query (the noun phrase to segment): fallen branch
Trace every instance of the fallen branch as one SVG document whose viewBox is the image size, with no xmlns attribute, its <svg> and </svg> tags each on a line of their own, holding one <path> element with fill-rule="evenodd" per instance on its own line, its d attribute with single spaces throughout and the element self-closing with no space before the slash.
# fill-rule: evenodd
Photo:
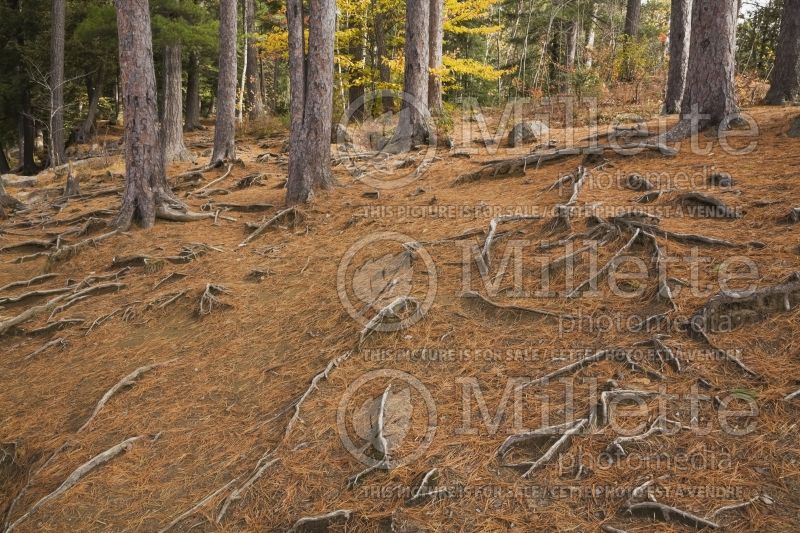
<svg viewBox="0 0 800 533">
<path fill-rule="evenodd" d="M 134 385 L 139 378 L 146 373 L 154 369 L 169 364 L 177 359 L 172 360 L 160 363 L 140 367 L 124 377 L 108 390 L 101 398 L 96 405 L 91 415 L 75 433 L 80 433 L 89 425 L 110 399 L 122 389 Z"/>
<path fill-rule="evenodd" d="M 245 238 L 246 239 L 239 244 L 239 248 L 245 246 L 269 228 L 284 219 L 291 217 L 294 223 L 301 216 L 296 207 L 290 207 L 279 212 L 262 224 Z"/>
<path fill-rule="evenodd" d="M 145 435 L 129 438 L 101 453 L 91 459 L 74 470 L 56 490 L 48 494 L 35 503 L 29 510 L 6 528 L 5 533 L 9 533 L 17 526 L 24 521 L 43 505 L 52 500 L 60 496 L 78 483 L 93 470 L 106 463 L 123 453 L 129 450 L 135 442 L 145 438 Z"/>
</svg>

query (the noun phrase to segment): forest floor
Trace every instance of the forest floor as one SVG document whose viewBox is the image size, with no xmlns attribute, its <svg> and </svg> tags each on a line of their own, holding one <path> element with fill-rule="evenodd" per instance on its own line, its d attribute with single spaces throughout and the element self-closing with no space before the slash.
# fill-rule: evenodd
<svg viewBox="0 0 800 533">
<path fill-rule="evenodd" d="M 26 285 L 0 289 L 0 322 L 47 303 L 0 337 L 0 519 L 12 525 L 19 531 L 158 531 L 211 495 L 172 527 L 176 531 L 283 531 L 302 518 L 347 509 L 350 518 L 332 518 L 339 528 L 356 531 L 598 531 L 602 524 L 628 531 L 683 531 L 703 527 L 698 517 L 730 531 L 797 531 L 800 527 L 800 400 L 783 399 L 800 387 L 800 320 L 797 287 L 789 280 L 784 307 L 762 302 L 741 311 L 732 332 L 708 331 L 709 341 L 726 351 L 724 355 L 679 328 L 719 290 L 719 276 L 756 270 L 751 279 L 731 280 L 734 288 L 778 286 L 799 269 L 800 234 L 785 218 L 800 202 L 800 139 L 785 136 L 797 108 L 748 108 L 760 128 L 756 148 L 746 156 L 727 153 L 714 136 L 701 135 L 711 152 L 694 154 L 686 144 L 674 158 L 652 150 L 631 157 L 609 152 L 591 162 L 582 188 L 550 186 L 576 171 L 581 155 L 527 166 L 517 174 L 452 184 L 457 177 L 480 169 L 482 162 L 509 156 L 510 149 L 487 150 L 461 137 L 479 124 L 456 122 L 455 149 L 438 149 L 427 171 L 414 175 L 415 161 L 393 156 L 389 170 L 334 168 L 339 187 L 320 193 L 311 204 L 286 213 L 245 245 L 246 224 L 267 221 L 284 209 L 286 169 L 285 133 L 238 139 L 239 163 L 223 181 L 225 167 L 175 180 L 191 163 L 169 166 L 175 192 L 195 210 L 220 216 L 190 223 L 159 222 L 149 231 L 136 230 L 68 248 L 109 231 L 95 219 L 109 221 L 118 207 L 124 167 L 118 155 L 78 168 L 83 196 L 60 200 L 64 177 L 43 172 L 35 187 L 7 189 L 30 207 L 0 222 L 0 286 L 49 274 Z M 675 308 L 657 291 L 652 263 L 645 279 L 614 279 L 632 298 L 612 289 L 601 274 L 598 292 L 577 297 L 520 295 L 540 288 L 540 263 L 571 253 L 568 243 L 546 244 L 600 225 L 603 231 L 594 272 L 622 249 L 647 261 L 655 251 L 623 215 L 638 208 L 661 217 L 636 219 L 669 232 L 656 235 L 666 258 Z M 508 436 L 595 413 L 595 393 L 638 390 L 614 407 L 619 425 L 653 429 L 642 441 L 626 443 L 624 458 L 603 453 L 620 433 L 594 417 L 540 465 L 533 465 L 560 437 L 531 438 L 502 457 L 496 453 Z M 379 426 L 397 464 L 367 473 L 350 485 Z M 678 209 L 690 190 L 719 198 L 738 216 L 702 218 L 703 210 Z M 633 364 L 612 357 L 582 362 L 551 380 L 517 389 L 521 378 L 535 379 L 611 347 L 643 355 Z M 499 222 L 483 279 L 472 254 L 484 246 L 492 218 L 506 213 L 543 216 Z M 593 276 L 585 254 L 568 273 L 558 269 L 549 279 L 556 292 Z M 101 458 L 75 485 L 32 508 L 89 460 L 132 437 L 143 437 Z M 665 192 L 651 204 L 636 203 L 644 193 L 625 188 L 625 178 L 634 173 L 647 177 Z M 575 190 L 573 229 L 553 225 L 553 208 L 568 201 Z M 651 498 L 694 515 L 655 522 Z M 186 143 L 199 157 L 211 146 L 212 129 L 189 134 Z M 663 315 L 658 330 L 636 331 L 628 317 Z M 396 297 L 410 296 L 409 306 L 367 322 Z M 740 246 L 690 243 L 676 234 L 701 234 Z M 706 181 L 719 172 L 730 172 L 736 184 L 721 188 Z M 757 413 L 719 418 L 720 405 L 739 411 L 757 403 Z M 680 363 L 644 345 L 656 335 Z M 553 127 L 550 137 L 561 147 L 569 132 Z M 703 399 L 693 413 L 687 397 L 697 390 Z M 651 480 L 649 498 L 632 490 Z M 494 305 L 546 310 L 561 317 Z M 257 172 L 256 183 L 233 184 Z M 659 419 L 657 408 L 668 394 L 670 399 Z M 575 251 L 588 236 L 577 235 Z M 737 147 L 753 139 L 730 140 Z"/>
</svg>

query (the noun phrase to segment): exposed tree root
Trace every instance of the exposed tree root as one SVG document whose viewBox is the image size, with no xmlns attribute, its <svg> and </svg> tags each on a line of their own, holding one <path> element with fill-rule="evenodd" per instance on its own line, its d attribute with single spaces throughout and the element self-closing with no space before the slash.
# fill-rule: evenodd
<svg viewBox="0 0 800 533">
<path fill-rule="evenodd" d="M 719 200 L 711 196 L 695 192 L 689 192 L 679 195 L 676 201 L 687 210 L 690 215 L 698 217 L 711 218 L 741 218 L 736 209 L 729 207 Z"/>
<path fill-rule="evenodd" d="M 410 307 L 414 307 L 416 313 L 420 313 L 420 305 L 417 300 L 408 296 L 403 296 L 397 298 L 380 310 L 365 326 L 360 332 L 358 344 L 360 346 L 369 335 L 380 327 L 388 319 L 398 318 L 398 313 Z"/>
<path fill-rule="evenodd" d="M 653 185 L 645 178 L 637 174 L 630 174 L 626 179 L 624 183 L 625 187 L 631 190 L 636 191 L 648 191 L 653 189 Z"/>
<path fill-rule="evenodd" d="M 29 287 L 32 285 L 36 285 L 54 278 L 61 275 L 57 273 L 48 273 L 42 275 L 36 276 L 28 280 L 20 281 L 13 282 L 6 285 L 0 287 L 0 293 L 14 288 L 25 287 Z"/>
<path fill-rule="evenodd" d="M 66 293 L 74 291 L 75 287 L 74 285 L 71 286 L 38 290 L 28 292 L 15 296 L 0 298 L 0 306 L 6 306 L 10 304 L 15 304 L 23 302 L 30 299 L 40 298 L 40 297 Z"/>
<path fill-rule="evenodd" d="M 496 236 L 498 225 L 511 222 L 523 220 L 537 220 L 541 218 L 539 215 L 504 215 L 490 219 L 489 230 L 482 250 L 481 255 L 486 265 L 491 265 L 491 248 L 493 241 Z"/>
<path fill-rule="evenodd" d="M 538 443 L 542 445 L 549 445 L 542 455 L 533 461 L 511 464 L 502 463 L 502 466 L 517 468 L 527 468 L 521 476 L 525 478 L 549 464 L 553 459 L 560 455 L 562 451 L 568 447 L 571 441 L 572 437 L 588 426 L 589 418 L 585 418 L 557 426 L 547 427 L 523 434 L 510 436 L 499 448 L 497 453 L 501 460 L 513 448 L 521 444 Z"/>
<path fill-rule="evenodd" d="M 196 195 L 218 183 L 224 180 L 231 174 L 233 166 L 232 164 L 229 164 L 226 170 L 223 175 L 194 191 L 188 193 L 187 196 L 191 196 Z"/>
<path fill-rule="evenodd" d="M 255 173 L 244 177 L 238 180 L 234 186 L 234 189 L 238 190 L 251 187 L 258 185 L 261 185 L 266 175 L 262 173 Z"/>
<path fill-rule="evenodd" d="M 306 400 L 318 387 L 319 382 L 324 379 L 327 380 L 331 371 L 339 366 L 351 356 L 353 352 L 349 351 L 331 360 L 328 364 L 325 369 L 313 377 L 309 386 L 294 404 L 294 414 L 287 424 L 281 442 L 284 442 L 288 437 L 294 426 L 300 419 L 300 411 L 303 404 Z"/>
<path fill-rule="evenodd" d="M 678 233 L 666 230 L 654 225 L 631 220 L 626 220 L 626 225 L 646 231 L 658 236 L 664 237 L 680 243 L 727 247 L 732 248 L 744 248 L 748 246 L 760 245 L 762 243 L 738 243 L 712 237 L 708 237 L 703 235 Z"/>
<path fill-rule="evenodd" d="M 58 263 L 68 260 L 74 257 L 84 248 L 94 245 L 120 233 L 117 229 L 113 231 L 81 241 L 75 244 L 63 247 L 55 251 L 49 255 L 47 267 L 49 269 Z"/>
<path fill-rule="evenodd" d="M 690 320 L 691 330 L 708 332 L 729 331 L 742 325 L 759 321 L 766 317 L 783 312 L 788 312 L 796 308 L 800 302 L 800 280 L 794 277 L 787 281 L 778 285 L 745 292 L 723 292 L 714 296 L 704 305 L 695 311 Z"/>
<path fill-rule="evenodd" d="M 435 489 L 438 479 L 438 469 L 434 468 L 425 473 L 417 487 L 412 490 L 410 497 L 404 502 L 405 506 L 412 506 L 424 503 L 428 501 L 435 500 L 440 497 L 449 495 L 449 491 L 447 488 L 439 489 Z"/>
<path fill-rule="evenodd" d="M 238 476 L 221 487 L 217 489 L 200 500 L 194 505 L 186 511 L 177 517 L 165 527 L 159 530 L 159 533 L 165 533 L 190 516 L 194 515 L 196 513 L 222 492 L 233 484 L 239 480 Z"/>
<path fill-rule="evenodd" d="M 665 416 L 659 416 L 653 422 L 648 430 L 641 434 L 630 436 L 620 436 L 614 439 L 606 448 L 606 452 L 616 457 L 621 457 L 627 455 L 624 445 L 641 442 L 652 436 L 665 434 L 671 431 L 667 424 L 671 423 L 680 429 L 680 423 L 668 420 Z"/>
<path fill-rule="evenodd" d="M 509 305 L 501 304 L 490 299 L 475 291 L 467 291 L 461 294 L 461 298 L 476 298 L 485 304 L 497 309 L 519 312 L 562 319 L 572 320 L 576 317 L 570 315 L 557 313 L 552 311 L 513 305 Z"/>
<path fill-rule="evenodd" d="M 549 373 L 535 380 L 521 384 L 517 389 L 522 389 L 531 386 L 542 385 L 547 383 L 554 379 L 564 375 L 571 374 L 594 363 L 605 360 L 619 358 L 620 350 L 616 349 L 609 349 L 599 351 L 592 355 L 583 358 L 570 364 Z"/>
<path fill-rule="evenodd" d="M 12 523 L 5 529 L 5 533 L 9 533 L 17 526 L 28 518 L 41 507 L 48 502 L 60 496 L 76 485 L 87 475 L 100 466 L 108 462 L 131 448 L 135 442 L 147 437 L 143 435 L 129 438 L 101 453 L 91 459 L 74 470 L 56 490 L 48 494 L 35 503 L 29 510 Z"/>
<path fill-rule="evenodd" d="M 215 308 L 229 308 L 232 306 L 218 299 L 219 295 L 230 292 L 223 286 L 208 283 L 200 299 L 199 308 L 198 312 L 201 317 L 212 313 Z"/>
<path fill-rule="evenodd" d="M 566 297 L 572 298 L 579 294 L 583 288 L 597 281 L 609 271 L 611 267 L 615 265 L 617 260 L 633 246 L 640 234 L 640 230 L 637 228 L 629 241 L 612 256 L 612 257 L 596 274 L 592 276 L 569 293 Z"/>
<path fill-rule="evenodd" d="M 652 346 L 654 355 L 659 358 L 662 363 L 666 363 L 672 366 L 676 372 L 681 372 L 682 368 L 680 361 L 671 349 L 661 340 L 660 336 L 657 335 L 646 341 L 636 344 L 639 346 L 648 345 Z"/>
<path fill-rule="evenodd" d="M 660 396 L 659 392 L 655 391 L 620 389 L 614 389 L 601 392 L 600 407 L 600 416 L 599 425 L 605 425 L 610 421 L 611 411 L 611 402 L 614 401 L 618 403 L 624 401 L 633 401 L 637 402 L 644 399 Z"/>
<path fill-rule="evenodd" d="M 564 205 L 555 205 L 555 215 L 553 219 L 544 226 L 544 231 L 549 234 L 551 234 L 562 231 L 572 231 L 572 226 L 570 218 L 570 210 L 568 206 Z"/>
<path fill-rule="evenodd" d="M 147 308 L 154 307 L 158 310 L 161 310 L 165 308 L 174 303 L 184 296 L 189 292 L 189 289 L 185 289 L 175 293 L 167 294 L 159 297 L 147 304 Z"/>
<path fill-rule="evenodd" d="M 62 338 L 57 338 L 46 343 L 23 359 L 27 361 L 56 346 L 65 347 L 68 343 Z"/>
<path fill-rule="evenodd" d="M 30 336 L 45 335 L 53 332 L 54 331 L 59 331 L 65 328 L 84 323 L 86 319 L 80 318 L 71 318 L 67 319 L 61 319 L 57 321 L 49 323 L 41 327 L 25 331 L 25 335 Z"/>
<path fill-rule="evenodd" d="M 579 166 L 576 171 L 575 175 L 573 177 L 573 186 L 572 193 L 569 199 L 566 204 L 568 206 L 573 205 L 577 200 L 579 194 L 583 186 L 585 180 L 588 174 L 587 167 Z"/>
<path fill-rule="evenodd" d="M 168 275 L 160 280 L 154 285 L 153 290 L 155 290 L 162 286 L 166 284 L 172 283 L 186 278 L 188 275 L 181 273 L 177 272 L 173 272 Z"/>
<path fill-rule="evenodd" d="M 348 488 L 352 488 L 356 486 L 363 477 L 377 470 L 389 470 L 390 452 L 388 442 L 385 436 L 385 415 L 387 400 L 391 390 L 391 382 L 385 390 L 381 397 L 378 410 L 376 424 L 371 445 L 380 458 L 375 463 L 348 479 Z"/>
<path fill-rule="evenodd" d="M 218 203 L 208 204 L 209 208 L 216 210 L 219 209 L 226 211 L 242 212 L 246 213 L 263 212 L 275 208 L 274 204 L 262 203 L 241 204 L 235 203 Z"/>
<path fill-rule="evenodd" d="M 40 240 L 42 239 L 33 239 L 0 247 L 0 253 L 16 251 L 29 251 L 34 249 L 45 250 L 52 248 L 56 243 L 56 239 Z"/>
<path fill-rule="evenodd" d="M 296 207 L 290 207 L 279 212 L 271 218 L 262 224 L 242 241 L 239 245 L 239 247 L 245 246 L 272 226 L 284 221 L 289 221 L 294 225 L 303 217 Z"/>
<path fill-rule="evenodd" d="M 798 390 L 792 393 L 791 393 L 784 397 L 784 401 L 790 401 L 796 398 L 800 397 L 800 389 L 798 389 Z"/>
<path fill-rule="evenodd" d="M 278 462 L 279 458 L 272 458 L 268 460 L 266 455 L 261 459 L 252 475 L 239 487 L 233 490 L 224 501 L 218 514 L 215 520 L 219 525 L 231 504 L 241 499 L 242 495 L 267 471 L 269 467 Z"/>
<path fill-rule="evenodd" d="M 110 313 L 103 315 L 99 317 L 90 325 L 85 334 L 85 336 L 89 334 L 96 327 L 104 323 L 123 311 L 123 308 L 118 308 Z"/>
<path fill-rule="evenodd" d="M 154 369 L 174 362 L 176 359 L 168 361 L 140 367 L 124 377 L 108 390 L 101 398 L 96 405 L 92 413 L 80 428 L 75 433 L 79 433 L 86 429 L 110 399 L 122 389 L 128 387 L 133 386 L 140 377 L 146 373 Z"/>
<path fill-rule="evenodd" d="M 120 290 L 126 286 L 120 283 L 107 283 L 90 287 L 73 293 L 63 294 L 56 297 L 43 304 L 29 308 L 18 315 L 4 321 L 0 321 L 0 337 L 13 328 L 39 315 L 52 310 L 61 302 L 70 301 L 77 299 L 81 299 L 100 292 L 106 292 L 110 290 Z"/>
<path fill-rule="evenodd" d="M 706 527 L 716 529 L 721 526 L 717 523 L 687 511 L 683 510 L 657 502 L 648 501 L 644 502 L 634 503 L 627 506 L 626 512 L 635 516 L 652 518 L 666 522 L 673 522 L 682 524 L 695 529 L 705 528 Z"/>
<path fill-rule="evenodd" d="M 288 531 L 290 533 L 310 532 L 323 531 L 327 531 L 332 524 L 338 522 L 347 522 L 353 512 L 349 510 L 337 510 L 332 512 L 317 516 L 300 518 Z"/>
<path fill-rule="evenodd" d="M 704 330 L 694 330 L 692 324 L 690 324 L 689 334 L 694 337 L 706 343 L 716 354 L 734 365 L 749 377 L 756 378 L 760 377 L 759 374 L 751 369 L 737 357 L 733 354 L 716 346 L 711 340 Z"/>
</svg>

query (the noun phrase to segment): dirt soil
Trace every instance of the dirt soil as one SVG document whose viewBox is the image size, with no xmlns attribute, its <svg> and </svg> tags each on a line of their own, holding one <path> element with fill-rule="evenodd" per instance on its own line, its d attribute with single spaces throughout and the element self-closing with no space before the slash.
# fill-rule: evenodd
<svg viewBox="0 0 800 533">
<path fill-rule="evenodd" d="M 35 509 L 14 531 L 159 531 L 213 492 L 213 496 L 173 526 L 174 531 L 286 531 L 300 518 L 349 509 L 349 520 L 334 520 L 333 531 L 598 531 L 603 524 L 627 531 L 687 531 L 698 527 L 625 512 L 631 491 L 649 480 L 656 500 L 705 518 L 724 505 L 751 503 L 712 517 L 726 531 L 797 531 L 800 527 L 800 399 L 783 400 L 800 386 L 800 316 L 793 296 L 779 312 L 746 314 L 732 331 L 708 331 L 709 341 L 738 359 L 752 374 L 681 329 L 689 317 L 719 291 L 719 276 L 741 275 L 729 285 L 738 290 L 754 282 L 741 277 L 754 269 L 758 288 L 780 285 L 799 269 L 800 235 L 786 217 L 800 202 L 800 140 L 784 136 L 795 109 L 748 108 L 760 127 L 756 150 L 746 155 L 727 154 L 716 137 L 700 136 L 711 152 L 693 154 L 685 142 L 676 158 L 651 151 L 629 157 L 607 152 L 608 162 L 594 161 L 574 202 L 573 232 L 590 231 L 593 212 L 610 221 L 614 211 L 647 210 L 660 216 L 659 229 L 727 240 L 741 247 L 694 244 L 658 236 L 663 253 L 676 260 L 667 267 L 676 309 L 659 297 L 647 242 L 636 238 L 628 252 L 645 260 L 650 275 L 643 280 L 614 278 L 632 297 L 619 296 L 601 276 L 598 292 L 574 298 L 515 294 L 513 256 L 503 274 L 503 257 L 521 245 L 523 289 L 538 290 L 541 261 L 570 253 L 564 244 L 542 251 L 540 244 L 565 238 L 572 230 L 549 231 L 555 205 L 567 203 L 574 189 L 550 186 L 582 163 L 580 155 L 525 168 L 523 174 L 454 185 L 454 179 L 512 151 L 502 147 L 493 154 L 462 138 L 464 129 L 477 132 L 477 123 L 456 124 L 456 150 L 439 149 L 426 173 L 375 194 L 371 178 L 387 181 L 411 174 L 416 163 L 395 156 L 390 172 L 334 166 L 339 186 L 278 220 L 243 247 L 249 224 L 267 221 L 284 209 L 285 133 L 238 139 L 239 158 L 228 177 L 196 195 L 199 189 L 225 173 L 225 167 L 171 181 L 178 195 L 194 209 L 220 216 L 190 223 L 158 222 L 152 230 L 118 234 L 54 255 L 57 250 L 109 232 L 99 223 L 82 227 L 90 216 L 109 222 L 118 206 L 124 168 L 118 155 L 78 169 L 83 197 L 59 199 L 65 178 L 44 172 L 35 188 L 6 190 L 30 206 L 0 222 L 0 286 L 52 273 L 32 284 L 0 290 L 0 322 L 63 295 L 67 296 L 0 335 L 0 516 L 11 525 L 87 461 L 131 437 L 144 437 Z M 595 422 L 528 478 L 505 463 L 535 461 L 557 438 L 498 457 L 497 450 L 509 435 L 585 417 L 593 405 L 592 391 L 618 388 L 672 394 L 664 414 L 679 430 L 624 445 L 628 455 L 611 461 L 604 451 L 619 433 Z M 392 457 L 402 458 L 424 444 L 417 457 L 365 474 L 352 488 L 347 481 L 366 467 L 356 458 L 368 445 L 377 411 L 362 413 L 391 384 L 389 424 Z M 608 358 L 514 393 L 512 378 L 536 379 L 607 347 L 643 352 L 636 367 Z M 404 291 L 422 305 L 434 280 L 437 292 L 416 316 L 410 308 L 397 313 L 417 321 L 395 332 L 389 316 L 378 332 L 363 331 L 368 320 Z M 734 210 L 735 218 L 704 218 L 681 206 L 680 194 L 691 191 L 712 195 Z M 493 216 L 514 213 L 543 217 L 499 223 L 484 282 L 466 243 L 482 248 Z M 639 405 L 619 404 L 621 426 L 654 423 L 660 396 L 651 395 Z M 720 425 L 719 401 L 738 411 L 756 403 L 757 414 L 735 417 L 734 427 L 755 423 L 755 429 L 739 436 Z M 594 273 L 632 238 L 632 227 L 618 229 L 599 247 Z M 635 172 L 666 191 L 651 205 L 635 202 L 644 192 L 626 189 L 624 179 Z M 679 370 L 638 346 L 658 333 L 682 363 Z M 435 467 L 439 495 L 407 503 L 412 489 Z M 607 326 L 661 313 L 665 320 L 651 332 Z M 497 307 L 463 293 L 471 290 L 494 302 L 579 317 L 578 321 Z M 212 129 L 188 135 L 187 144 L 199 156 L 211 147 Z M 111 395 L 85 428 L 102 396 L 133 371 L 154 364 Z M 78 290 L 104 284 L 116 284 L 60 308 Z M 382 232 L 397 232 L 404 236 L 380 236 L 345 261 L 353 244 Z M 593 274 L 587 261 L 578 261 L 571 278 L 579 284 Z M 32 291 L 70 287 L 70 292 L 33 295 L 19 302 L 2 300 Z M 730 173 L 736 184 L 720 188 L 706 182 L 715 173 Z M 255 212 L 224 211 L 224 204 L 272 204 Z M 264 174 L 260 183 L 236 190 L 234 183 L 252 173 Z M 695 413 L 684 398 L 694 390 L 706 398 Z M 563 290 L 567 277 L 561 269 L 550 277 L 555 290 Z M 194 167 L 185 162 L 168 168 L 172 178 Z M 391 278 L 398 282 L 381 295 L 374 285 Z M 568 132 L 553 128 L 550 136 L 561 146 Z M 437 413 L 433 424 L 429 407 L 420 391 L 427 391 Z M 340 436 L 344 426 L 356 443 L 348 449 Z M 508 400 L 508 409 L 490 427 L 499 406 Z M 209 284 L 217 302 L 200 299 Z M 696 269 L 685 257 L 700 255 Z M 47 242 L 7 248 L 34 239 Z M 687 429 L 695 419 L 703 431 Z M 355 302 L 352 315 L 342 301 Z M 399 373 L 368 374 L 385 368 Z"/>
</svg>

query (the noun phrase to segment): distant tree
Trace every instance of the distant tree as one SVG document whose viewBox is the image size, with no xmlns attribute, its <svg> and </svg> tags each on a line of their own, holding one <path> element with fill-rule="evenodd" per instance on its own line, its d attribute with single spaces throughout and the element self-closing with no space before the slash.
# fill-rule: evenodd
<svg viewBox="0 0 800 533">
<path fill-rule="evenodd" d="M 735 39 L 738 4 L 735 0 L 695 0 L 692 10 L 690 49 L 686 83 L 681 109 L 681 122 L 667 134 L 669 139 L 679 139 L 702 129 L 718 125 L 724 121 L 733 118 L 738 112 L 734 84 L 735 58 Z"/>
<path fill-rule="evenodd" d="M 425 144 L 429 141 L 430 133 L 428 102 L 429 42 L 430 0 L 407 0 L 405 36 L 404 98 L 398 124 L 393 137 L 384 149 L 388 153 L 397 153 L 407 151 L 415 146 Z"/>
<path fill-rule="evenodd" d="M 689 52 L 691 33 L 691 22 L 692 0 L 671 0 L 671 7 L 669 42 L 669 65 L 664 110 L 665 114 L 674 114 L 680 111 L 686 80 L 686 76 L 689 58 Z"/>
<path fill-rule="evenodd" d="M 200 119 L 200 109 L 201 105 L 200 96 L 200 63 L 199 54 L 194 51 L 190 53 L 188 61 L 187 77 L 185 125 L 184 128 L 187 131 L 193 131 L 201 128 Z"/>
<path fill-rule="evenodd" d="M 287 9 L 290 89 L 291 93 L 290 108 L 291 126 L 287 194 L 287 203 L 292 204 L 306 202 L 313 198 L 313 190 L 330 188 L 334 183 L 331 171 L 330 152 L 330 142 L 332 118 L 334 39 L 336 12 L 335 0 L 310 0 L 308 18 L 308 48 L 306 52 L 304 32 L 304 13 L 302 0 L 288 0 Z"/>
<path fill-rule="evenodd" d="M 771 85 L 766 97 L 766 103 L 772 105 L 781 105 L 796 98 L 800 95 L 800 0 L 784 0 L 779 37 L 776 52 L 775 64 L 772 71 Z"/>
<path fill-rule="evenodd" d="M 429 36 L 429 66 L 431 70 L 429 74 L 428 97 L 428 106 L 431 113 L 435 115 L 441 113 L 443 105 L 442 100 L 442 83 L 440 71 L 442 67 L 443 43 L 443 39 L 444 31 L 443 27 L 444 7 L 444 0 L 431 0 L 430 7 Z"/>
<path fill-rule="evenodd" d="M 50 162 L 52 166 L 58 166 L 65 162 L 64 115 L 64 57 L 65 35 L 65 20 L 66 0 L 52 0 L 51 46 L 50 61 L 50 117 L 48 128 L 50 135 Z"/>
<path fill-rule="evenodd" d="M 216 97 L 216 115 L 214 145 L 211 160 L 213 164 L 236 158 L 235 136 L 237 79 L 237 7 L 236 0 L 220 0 L 219 53 L 219 64 L 218 85 Z"/>
<path fill-rule="evenodd" d="M 635 37 L 639 35 L 641 19 L 641 14 L 642 0 L 627 0 L 627 4 L 625 21 L 623 33 L 630 37 Z"/>
<path fill-rule="evenodd" d="M 244 0 L 244 17 L 246 45 L 247 49 L 246 57 L 247 57 L 245 69 L 245 93 L 244 103 L 248 118 L 252 121 L 263 116 L 265 108 L 262 95 L 261 80 L 261 75 L 259 67 L 259 50 L 254 38 L 255 30 L 255 4 L 254 0 Z"/>
</svg>

